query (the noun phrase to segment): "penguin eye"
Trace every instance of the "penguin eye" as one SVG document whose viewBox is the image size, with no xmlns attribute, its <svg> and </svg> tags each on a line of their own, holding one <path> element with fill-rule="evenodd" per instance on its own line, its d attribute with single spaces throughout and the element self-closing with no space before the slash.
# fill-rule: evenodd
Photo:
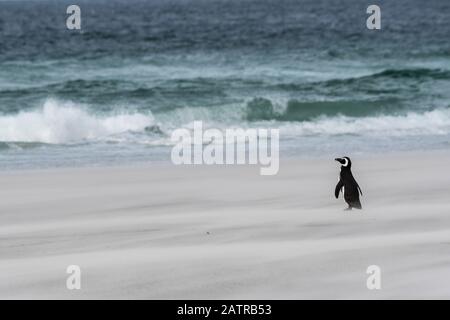
<svg viewBox="0 0 450 320">
<path fill-rule="evenodd" d="M 346 162 L 342 165 L 345 167 L 347 167 L 348 163 L 348 159 L 344 158 L 343 160 Z"/>
</svg>

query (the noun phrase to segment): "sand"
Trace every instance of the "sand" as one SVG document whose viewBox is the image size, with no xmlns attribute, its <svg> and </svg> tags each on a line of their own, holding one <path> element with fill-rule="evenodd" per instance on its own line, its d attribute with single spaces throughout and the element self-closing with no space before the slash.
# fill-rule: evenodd
<svg viewBox="0 0 450 320">
<path fill-rule="evenodd" d="M 203 166 L 143 165 L 139 166 L 42 170 L 0 173 L 0 298 L 51 299 L 113 299 L 351 299 L 450 298 L 450 152 L 434 151 L 430 152 L 353 157 L 353 171 L 364 192 L 362 199 L 363 211 L 345 212 L 343 199 L 334 200 L 333 191 L 338 177 L 339 165 L 331 159 L 281 159 L 279 175 L 274 176 L 260 176 L 258 166 Z M 374 264 L 381 268 L 381 290 L 369 290 L 366 286 L 366 268 Z M 68 265 L 79 265 L 81 269 L 81 290 L 68 290 L 66 286 Z"/>
</svg>

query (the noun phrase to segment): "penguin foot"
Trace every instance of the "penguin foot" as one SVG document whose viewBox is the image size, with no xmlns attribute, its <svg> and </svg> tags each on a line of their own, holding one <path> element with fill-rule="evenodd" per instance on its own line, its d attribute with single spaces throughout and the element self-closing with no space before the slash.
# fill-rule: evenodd
<svg viewBox="0 0 450 320">
<path fill-rule="evenodd" d="M 352 207 L 347 207 L 349 208 L 345 208 L 344 211 L 351 211 L 352 209 Z"/>
</svg>

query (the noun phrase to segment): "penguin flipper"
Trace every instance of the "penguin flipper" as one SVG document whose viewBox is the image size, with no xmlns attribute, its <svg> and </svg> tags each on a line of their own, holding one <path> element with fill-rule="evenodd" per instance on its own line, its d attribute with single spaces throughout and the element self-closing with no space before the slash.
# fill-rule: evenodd
<svg viewBox="0 0 450 320">
<path fill-rule="evenodd" d="M 341 180 L 340 179 L 336 186 L 335 190 L 335 194 L 336 200 L 339 196 L 339 194 L 343 186 L 343 184 Z"/>
<path fill-rule="evenodd" d="M 361 189 L 359 185 L 358 184 L 357 182 L 356 184 L 358 189 L 362 197 L 363 194 Z"/>
</svg>

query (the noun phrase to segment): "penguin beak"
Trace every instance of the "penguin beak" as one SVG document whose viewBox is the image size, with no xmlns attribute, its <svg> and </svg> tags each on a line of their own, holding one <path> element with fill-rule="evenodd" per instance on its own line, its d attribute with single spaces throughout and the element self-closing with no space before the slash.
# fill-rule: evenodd
<svg viewBox="0 0 450 320">
<path fill-rule="evenodd" d="M 344 164 L 344 160 L 341 158 L 335 158 L 335 161 L 340 162 L 338 163 Z"/>
</svg>

